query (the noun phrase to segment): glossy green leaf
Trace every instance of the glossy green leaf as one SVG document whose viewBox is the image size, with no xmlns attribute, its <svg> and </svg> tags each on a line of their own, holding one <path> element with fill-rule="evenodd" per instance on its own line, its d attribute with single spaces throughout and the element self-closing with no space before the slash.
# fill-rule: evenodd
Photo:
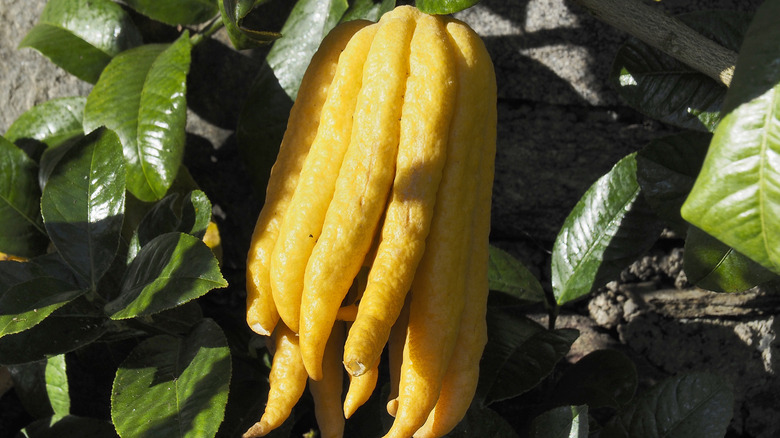
<svg viewBox="0 0 780 438">
<path fill-rule="evenodd" d="M 154 201 L 164 197 L 175 178 L 181 163 L 185 140 L 186 106 L 186 80 L 189 69 L 191 46 L 187 31 L 171 45 L 145 45 L 123 52 L 112 60 L 87 98 L 84 117 L 84 130 L 88 132 L 101 126 L 105 126 L 115 131 L 121 140 L 127 165 L 127 189 L 141 201 Z"/>
<path fill-rule="evenodd" d="M 243 0 L 218 0 L 220 13 L 228 35 L 234 48 L 239 50 L 255 48 L 269 44 L 277 39 L 281 37 L 281 33 L 250 28 L 242 26 L 243 20 L 253 8 L 247 6 L 251 1 Z"/>
<path fill-rule="evenodd" d="M 178 0 L 174 1 L 154 0 L 123 0 L 126 4 L 142 14 L 160 22 L 175 26 L 176 25 L 187 25 L 203 23 L 216 16 L 219 12 L 217 0 Z"/>
<path fill-rule="evenodd" d="M 125 197 L 125 175 L 119 139 L 114 132 L 101 127 L 77 142 L 70 145 L 53 169 L 44 188 L 41 200 L 41 208 L 45 225 L 52 242 L 69 266 L 90 285 L 95 285 L 110 266 L 116 254 L 123 220 Z"/>
<path fill-rule="evenodd" d="M 623 409 L 606 425 L 601 434 L 601 438 L 626 438 L 641 437 L 645 438 L 668 437 L 723 437 L 733 414 L 733 395 L 727 383 L 715 375 L 704 373 L 693 373 L 674 377 L 664 380 L 636 399 Z"/>
<path fill-rule="evenodd" d="M 480 366 L 480 377 L 476 398 L 485 404 L 507 399 L 519 395 L 535 386 L 550 373 L 557 362 L 562 359 L 578 336 L 578 331 L 569 329 L 547 330 L 535 322 L 508 310 L 500 308 L 489 308 L 488 321 L 488 343 L 485 349 Z"/>
<path fill-rule="evenodd" d="M 111 438 L 117 436 L 113 426 L 110 422 L 94 418 L 69 415 L 64 417 L 56 416 L 48 418 L 41 418 L 31 423 L 19 432 L 16 438 L 48 438 L 52 437 L 63 438 L 81 438 L 85 437 L 106 438 Z"/>
<path fill-rule="evenodd" d="M 0 261 L 0 294 L 2 294 L 11 287 L 33 280 L 39 277 L 50 277 L 72 284 L 77 284 L 77 279 L 72 272 L 59 255 L 55 252 L 46 254 L 32 258 L 26 262 L 6 261 Z"/>
<path fill-rule="evenodd" d="M 555 395 L 556 400 L 565 404 L 578 405 L 587 405 L 592 408 L 608 407 L 617 408 L 629 402 L 633 397 L 636 391 L 638 383 L 638 377 L 636 366 L 625 354 L 615 350 L 596 350 L 583 357 L 571 367 L 567 368 L 556 384 Z"/>
<path fill-rule="evenodd" d="M 689 131 L 656 139 L 651 142 L 637 154 L 637 180 L 645 199 L 655 214 L 681 235 L 685 235 L 689 224 L 681 217 L 680 210 L 682 205 L 689 193 L 700 170 L 710 142 L 711 135 L 707 133 L 701 133 Z"/>
<path fill-rule="evenodd" d="M 616 276 L 642 253 L 649 249 L 658 238 L 663 228 L 662 223 L 650 210 L 642 197 L 636 174 L 637 166 L 635 154 L 631 154 L 618 162 L 611 170 L 592 185 L 578 202 L 566 219 L 554 243 L 552 258 L 552 288 L 558 304 L 563 304 L 587 294 Z"/>
<path fill-rule="evenodd" d="M 0 364 L 5 365 L 26 363 L 69 352 L 94 342 L 107 331 L 107 327 L 104 323 L 106 319 L 102 312 L 82 296 L 52 313 L 49 317 L 30 329 L 19 333 L 0 338 Z"/>
<path fill-rule="evenodd" d="M 226 287 L 227 283 L 221 275 L 217 261 L 210 249 L 199 239 L 191 235 L 173 232 L 161 235 L 151 241 L 142 248 L 129 267 L 123 280 L 120 295 L 114 300 L 106 304 L 105 311 L 113 319 L 121 319 L 154 314 L 177 306 L 199 297 L 216 288 Z"/>
<path fill-rule="evenodd" d="M 699 229 L 691 225 L 686 238 L 684 256 L 684 270 L 689 282 L 704 289 L 719 292 L 742 292 L 776 278 L 777 275 Z"/>
<path fill-rule="evenodd" d="M 47 277 L 38 277 L 11 287 L 0 294 L 0 337 L 24 331 L 38 324 L 46 318 L 53 312 L 66 304 L 84 294 L 85 290 L 53 278 Z"/>
<path fill-rule="evenodd" d="M 66 362 L 64 353 L 47 359 L 44 374 L 45 378 L 47 395 L 55 417 L 63 417 L 69 414 L 71 406 Z"/>
<path fill-rule="evenodd" d="M 113 385 L 111 401 L 111 415 L 119 435 L 124 438 L 139 436 L 150 438 L 162 438 L 187 437 L 197 438 L 214 437 L 223 418 L 231 375 L 231 361 L 229 347 L 222 331 L 211 319 L 205 319 L 184 338 L 165 335 L 153 337 L 139 344 L 119 367 Z"/>
<path fill-rule="evenodd" d="M 481 0 L 415 0 L 415 6 L 423 12 L 430 14 L 450 14 L 462 11 L 473 6 Z"/>
<path fill-rule="evenodd" d="M 584 405 L 580 406 L 563 406 L 555 408 L 544 413 L 535 418 L 532 423 L 529 435 L 532 438 L 587 438 L 589 433 L 588 410 L 588 406 Z"/>
<path fill-rule="evenodd" d="M 357 0 L 352 2 L 351 2 L 349 7 L 340 20 L 342 22 L 361 19 L 377 22 L 383 14 L 390 11 L 396 7 L 396 0 Z"/>
<path fill-rule="evenodd" d="M 651 47 L 635 38 L 630 38 L 618 51 L 609 78 L 613 85 L 628 104 L 651 117 L 679 127 L 701 131 L 713 131 L 720 120 L 720 111 L 727 88 L 723 85 L 657 49 Z M 741 42 L 750 21 L 750 15 L 733 11 L 701 11 L 676 17 L 696 31 L 729 49 L 739 51 Z"/>
<path fill-rule="evenodd" d="M 736 250 L 776 273 L 780 273 L 780 61 L 780 45 L 776 44 L 780 36 L 780 32 L 775 19 L 780 13 L 780 3 L 766 1 L 759 10 L 746 35 L 724 109 L 726 114 L 715 133 L 701 172 L 682 210 L 683 217 L 694 225 Z"/>
<path fill-rule="evenodd" d="M 468 410 L 465 416 L 452 431 L 445 436 L 451 438 L 466 438 L 479 437 L 502 438 L 520 438 L 508 421 L 495 411 L 489 408 L 480 406 L 475 403 Z"/>
<path fill-rule="evenodd" d="M 72 74 L 87 82 L 94 83 L 113 56 L 127 49 L 141 44 L 141 35 L 125 11 L 117 4 L 108 0 L 49 0 L 39 18 L 38 22 L 22 40 L 19 47 L 30 47 L 36 49 L 53 62 Z"/>
<path fill-rule="evenodd" d="M 544 292 L 538 279 L 532 275 L 522 263 L 505 251 L 491 245 L 489 249 L 489 286 L 490 290 L 499 291 L 510 295 L 522 301 L 534 303 L 539 302 L 543 302 L 545 298 Z"/>
<path fill-rule="evenodd" d="M 86 102 L 86 97 L 64 97 L 50 100 L 35 106 L 18 117 L 11 125 L 6 133 L 7 139 L 27 150 L 41 146 L 40 152 L 47 147 L 55 147 L 72 138 L 83 135 L 82 122 L 84 106 Z"/>
<path fill-rule="evenodd" d="M 268 63 L 282 88 L 294 102 L 300 83 L 312 57 L 318 48 L 322 40 L 339 21 L 347 9 L 348 5 L 346 0 L 298 0 L 280 32 L 284 36 L 276 41 L 266 57 Z"/>
<path fill-rule="evenodd" d="M 31 159 L 19 148 L 4 138 L 0 136 L 0 227 L 3 231 L 0 235 L 0 252 L 17 256 L 30 257 L 44 252 L 48 242 L 41 218 L 40 209 L 40 190 L 38 185 L 37 176 L 38 169 L 36 163 Z"/>
</svg>

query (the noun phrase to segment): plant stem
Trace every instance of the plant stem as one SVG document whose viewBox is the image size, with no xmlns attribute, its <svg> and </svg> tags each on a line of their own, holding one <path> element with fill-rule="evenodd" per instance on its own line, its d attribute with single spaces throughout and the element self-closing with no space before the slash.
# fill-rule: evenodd
<svg viewBox="0 0 780 438">
<path fill-rule="evenodd" d="M 209 37 L 215 33 L 223 27 L 224 27 L 224 23 L 219 15 L 212 20 L 212 22 L 201 31 L 191 37 L 190 39 L 192 46 L 196 46 L 205 39 Z"/>
<path fill-rule="evenodd" d="M 725 48 L 695 31 L 679 20 L 637 0 L 574 0 L 600 20 L 635 37 L 675 58 L 696 70 L 729 87 L 731 81 L 738 54 Z"/>
</svg>

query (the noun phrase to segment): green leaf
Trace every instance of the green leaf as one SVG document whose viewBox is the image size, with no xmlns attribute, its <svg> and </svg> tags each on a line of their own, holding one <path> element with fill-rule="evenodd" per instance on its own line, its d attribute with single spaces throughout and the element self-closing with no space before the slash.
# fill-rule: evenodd
<svg viewBox="0 0 780 438">
<path fill-rule="evenodd" d="M 657 219 L 640 196 L 641 192 L 636 176 L 637 166 L 635 154 L 630 154 L 618 162 L 611 170 L 592 185 L 575 206 L 565 221 L 554 243 L 552 258 L 552 288 L 559 305 L 588 294 L 617 275 L 657 240 L 663 227 L 661 221 Z"/>
<path fill-rule="evenodd" d="M 489 249 L 489 286 L 490 290 L 499 291 L 510 295 L 522 301 L 534 303 L 539 302 L 545 302 L 545 297 L 544 292 L 540 283 L 527 269 L 524 265 L 505 251 L 491 245 Z"/>
<path fill-rule="evenodd" d="M 780 3 L 766 1 L 757 12 L 746 35 L 738 60 L 732 84 L 724 104 L 725 116 L 716 131 L 702 169 L 691 192 L 682 209 L 682 216 L 694 225 L 736 250 L 776 273 L 780 273 L 780 74 L 780 47 L 776 42 L 780 37 L 780 30 L 776 25 L 775 18 L 780 12 Z"/>
<path fill-rule="evenodd" d="M 0 235 L 0 252 L 23 257 L 30 257 L 44 252 L 48 243 L 41 218 L 40 209 L 40 191 L 37 179 L 38 165 L 19 148 L 4 138 L 0 136 L 0 227 L 3 231 Z"/>
<path fill-rule="evenodd" d="M 415 0 L 415 6 L 423 12 L 430 14 L 450 14 L 462 11 L 477 4 L 481 0 Z"/>
<path fill-rule="evenodd" d="M 689 282 L 697 286 L 711 291 L 736 293 L 745 291 L 753 287 L 777 278 L 777 274 L 775 274 L 696 227 L 691 226 L 686 237 L 683 262 L 685 272 Z"/>
<path fill-rule="evenodd" d="M 86 290 L 50 277 L 39 277 L 10 287 L 0 295 L 0 337 L 25 331 L 38 324 L 46 318 L 53 312 L 66 304 L 84 294 Z"/>
<path fill-rule="evenodd" d="M 157 313 L 177 306 L 199 297 L 216 288 L 226 287 L 227 283 L 220 273 L 217 261 L 210 249 L 199 239 L 191 235 L 173 232 L 161 235 L 144 246 L 130 265 L 123 280 L 120 295 L 114 300 L 106 304 L 105 311 L 113 319 L 122 319 Z"/>
<path fill-rule="evenodd" d="M 587 438 L 589 433 L 588 412 L 588 406 L 564 406 L 552 409 L 540 415 L 533 420 L 529 436 L 532 438 Z"/>
<path fill-rule="evenodd" d="M 39 18 L 38 22 L 23 39 L 19 47 L 32 47 L 70 73 L 87 82 L 94 83 L 113 56 L 127 49 L 141 44 L 141 35 L 125 11 L 117 4 L 108 0 L 49 0 Z"/>
<path fill-rule="evenodd" d="M 276 41 L 266 57 L 268 63 L 282 88 L 294 102 L 302 79 L 312 57 L 318 48 L 322 40 L 339 21 L 348 7 L 347 0 L 298 0 L 281 31 L 283 37 Z"/>
<path fill-rule="evenodd" d="M 485 405 L 517 396 L 534 387 L 551 372 L 555 364 L 562 359 L 578 336 L 578 331 L 569 329 L 547 330 L 535 322 L 508 310 L 490 307 L 487 319 L 488 323 L 488 343 L 485 349 L 480 366 L 480 378 L 477 390 L 477 399 Z"/>
<path fill-rule="evenodd" d="M 519 436 L 508 422 L 499 414 L 495 411 L 486 407 L 482 407 L 477 404 L 472 404 L 461 421 L 451 432 L 446 435 L 449 438 L 464 438 L 479 437 L 502 438 L 519 438 Z"/>
<path fill-rule="evenodd" d="M 164 335 L 151 338 L 138 345 L 121 365 L 114 380 L 111 401 L 111 416 L 119 434 L 122 438 L 141 436 L 152 438 L 192 437 L 197 438 L 214 437 L 223 418 L 231 375 L 231 361 L 229 348 L 220 327 L 211 320 L 205 319 L 184 338 L 180 338 Z"/>
<path fill-rule="evenodd" d="M 634 396 L 638 383 L 638 376 L 635 365 L 625 354 L 615 350 L 597 350 L 590 353 L 566 370 L 556 384 L 555 399 L 565 404 L 580 405 L 587 405 L 592 408 L 608 407 L 617 408 L 628 403 Z"/>
<path fill-rule="evenodd" d="M 199 238 L 203 237 L 211 217 L 211 204 L 204 192 L 197 190 L 184 195 L 177 193 L 172 193 L 156 203 L 154 207 L 147 213 L 139 225 L 138 233 L 140 242 L 142 246 L 159 235 L 170 232 L 180 232 L 190 234 Z"/>
<path fill-rule="evenodd" d="M 150 0 L 123 0 L 126 4 L 142 14 L 147 16 L 153 19 L 173 26 L 180 25 L 189 25 L 203 23 L 216 16 L 219 11 L 217 4 L 217 0 L 180 0 L 172 1 Z"/>
<path fill-rule="evenodd" d="M 113 426 L 110 422 L 93 418 L 68 415 L 64 417 L 55 416 L 48 418 L 41 418 L 31 423 L 19 432 L 16 438 L 48 438 L 52 437 L 63 438 L 75 438 L 90 437 L 109 438 L 117 436 Z"/>
<path fill-rule="evenodd" d="M 700 170 L 710 142 L 711 134 L 689 131 L 653 140 L 637 154 L 637 180 L 645 199 L 655 214 L 681 235 L 685 235 L 689 225 L 681 216 L 680 210 L 694 183 L 696 177 Z"/>
<path fill-rule="evenodd" d="M 645 438 L 666 437 L 724 437 L 733 413 L 733 395 L 726 382 L 714 375 L 705 373 L 693 373 L 665 379 L 619 412 L 606 426 L 601 433 L 601 438 L 618 438 L 641 437 Z"/>
<path fill-rule="evenodd" d="M 82 296 L 57 310 L 41 322 L 30 329 L 19 333 L 0 338 L 0 364 L 9 365 L 30 362 L 72 351 L 95 341 L 107 331 L 104 315 Z"/>
<path fill-rule="evenodd" d="M 352 2 L 347 10 L 342 17 L 340 21 L 343 22 L 360 19 L 363 19 L 376 22 L 380 19 L 383 14 L 390 11 L 396 7 L 396 0 L 357 0 Z"/>
<path fill-rule="evenodd" d="M 252 0 L 219 0 L 219 8 L 223 22 L 229 37 L 234 48 L 241 50 L 254 48 L 266 45 L 281 37 L 281 33 L 260 30 L 242 26 L 243 20 L 253 8 L 246 5 Z"/>
<path fill-rule="evenodd" d="M 28 150 L 42 144 L 43 149 L 55 147 L 72 138 L 83 135 L 82 122 L 84 106 L 86 102 L 86 97 L 66 97 L 47 101 L 35 106 L 18 117 L 11 125 L 6 133 L 7 139 Z"/>
<path fill-rule="evenodd" d="M 618 51 L 609 77 L 611 82 L 621 96 L 628 104 L 651 117 L 679 127 L 701 131 L 713 131 L 720 120 L 720 110 L 728 88 L 657 49 L 651 47 L 635 38 L 630 38 Z M 739 51 L 742 38 L 750 22 L 750 16 L 736 11 L 701 11 L 676 17 L 696 31 L 729 49 Z"/>
<path fill-rule="evenodd" d="M 164 197 L 176 176 L 181 163 L 185 140 L 186 106 L 186 80 L 189 69 L 191 47 L 187 31 L 171 45 L 164 44 L 145 45 L 124 52 L 114 58 L 106 68 L 87 99 L 84 116 L 84 130 L 88 132 L 103 125 L 115 131 L 121 140 L 127 165 L 127 189 L 142 201 L 155 201 Z"/>
<path fill-rule="evenodd" d="M 71 405 L 70 400 L 66 361 L 64 353 L 47 359 L 45 367 L 45 374 L 46 390 L 48 398 L 54 413 L 54 417 L 63 417 L 69 414 Z"/>
<path fill-rule="evenodd" d="M 60 147 L 64 153 L 55 166 L 45 185 L 41 201 L 41 208 L 46 229 L 54 245 L 73 271 L 86 281 L 88 285 L 94 286 L 111 265 L 118 247 L 123 219 L 125 199 L 125 175 L 119 139 L 112 131 L 102 128 L 91 133 L 74 144 Z"/>
</svg>

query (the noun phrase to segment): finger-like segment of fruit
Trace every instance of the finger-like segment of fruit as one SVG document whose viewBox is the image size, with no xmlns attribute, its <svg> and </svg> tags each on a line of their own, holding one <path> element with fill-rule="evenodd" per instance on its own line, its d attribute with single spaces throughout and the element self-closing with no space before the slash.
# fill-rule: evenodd
<svg viewBox="0 0 780 438">
<path fill-rule="evenodd" d="M 260 421 L 254 424 L 242 437 L 247 438 L 262 437 L 281 425 L 289 416 L 293 408 L 305 390 L 308 377 L 301 359 L 297 335 L 280 322 L 277 326 L 274 336 L 276 337 L 275 348 L 269 379 L 270 387 L 266 407 Z"/>
<path fill-rule="evenodd" d="M 398 404 L 397 399 L 399 392 L 399 386 L 402 362 L 403 360 L 403 352 L 408 324 L 410 296 L 407 294 L 401 311 L 396 321 L 391 329 L 388 341 L 389 383 L 390 389 L 387 401 L 387 413 L 395 418 Z"/>
<path fill-rule="evenodd" d="M 376 386 L 379 373 L 379 359 L 376 363 L 360 376 L 355 376 L 349 375 L 350 383 L 343 405 L 344 415 L 347 419 L 361 406 L 370 398 Z"/>
<path fill-rule="evenodd" d="M 315 414 L 321 438 L 341 438 L 344 432 L 345 418 L 342 409 L 342 388 L 344 372 L 341 360 L 344 338 L 344 323 L 336 323 L 330 333 L 323 356 L 323 377 L 320 381 L 309 380 L 309 389 L 314 402 Z"/>
<path fill-rule="evenodd" d="M 381 231 L 382 237 L 368 279 L 368 284 L 361 301 L 355 322 L 349 332 L 345 347 L 344 363 L 350 374 L 359 376 L 378 360 L 388 339 L 390 330 L 400 311 L 425 248 L 425 240 L 429 232 L 437 191 L 446 159 L 448 133 L 454 109 L 455 93 L 455 62 L 442 20 L 429 15 L 420 15 L 411 43 L 409 67 L 410 73 L 407 83 L 400 124 L 400 137 L 395 178 Z"/>
<path fill-rule="evenodd" d="M 355 106 L 362 83 L 363 66 L 378 25 L 374 24 L 358 31 L 349 42 L 339 58 L 335 76 L 328 90 L 328 96 L 322 109 L 318 130 L 302 168 L 295 191 L 281 226 L 278 239 L 272 254 L 270 271 L 273 296 L 281 318 L 292 330 L 298 332 L 302 291 L 305 269 L 313 248 L 320 236 L 325 216 L 333 196 L 338 175 L 346 151 L 350 143 Z"/>
<path fill-rule="evenodd" d="M 486 309 L 489 289 L 488 276 L 490 217 L 492 190 L 494 176 L 496 124 L 496 106 L 489 107 L 491 113 L 482 137 L 485 141 L 479 171 L 475 214 L 473 218 L 466 282 L 466 303 L 461 318 L 460 327 L 455 349 L 442 382 L 441 392 L 434 408 L 423 426 L 414 434 L 414 438 L 432 438 L 444 436 L 452 430 L 464 417 L 473 399 L 479 378 L 479 363 L 487 341 Z"/>
<path fill-rule="evenodd" d="M 321 110 L 326 98 L 328 89 L 335 74 L 339 55 L 355 33 L 370 23 L 363 21 L 353 21 L 334 29 L 322 42 L 302 80 L 297 99 L 292 108 L 288 121 L 288 128 L 284 135 L 276 161 L 271 171 L 264 205 L 258 217 L 251 240 L 247 261 L 247 309 L 246 320 L 251 329 L 261 335 L 270 335 L 279 319 L 270 284 L 270 259 L 277 239 L 280 225 L 298 181 L 298 176 L 318 128 Z"/>
<path fill-rule="evenodd" d="M 491 108 L 496 106 L 494 75 L 491 61 L 481 40 L 469 27 L 457 21 L 450 21 L 446 26 L 455 50 L 458 69 L 458 83 L 457 106 L 449 137 L 450 148 L 438 194 L 431 229 L 426 243 L 427 247 L 412 284 L 409 320 L 399 387 L 398 409 L 394 423 L 386 437 L 410 437 L 424 424 L 439 397 L 442 381 L 454 349 L 465 301 L 465 277 L 473 214 L 487 214 L 481 211 L 475 213 L 476 195 L 474 180 L 479 171 L 480 158 L 486 151 L 485 125 L 492 123 Z"/>
<path fill-rule="evenodd" d="M 363 70 L 363 81 L 354 115 L 352 137 L 337 179 L 334 195 L 325 217 L 322 233 L 312 252 L 305 272 L 299 332 L 304 363 L 311 378 L 318 380 L 322 378 L 321 363 L 326 341 L 341 303 L 360 268 L 367 253 L 386 204 L 394 176 L 400 129 L 399 122 L 409 63 L 409 45 L 415 26 L 415 10 L 409 7 L 396 9 L 381 18 Z"/>
</svg>

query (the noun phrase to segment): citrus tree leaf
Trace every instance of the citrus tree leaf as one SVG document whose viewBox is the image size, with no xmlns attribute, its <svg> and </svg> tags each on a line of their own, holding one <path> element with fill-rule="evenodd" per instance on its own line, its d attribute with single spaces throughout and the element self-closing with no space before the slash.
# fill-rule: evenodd
<svg viewBox="0 0 780 438">
<path fill-rule="evenodd" d="M 569 329 L 547 330 L 534 321 L 501 308 L 490 307 L 488 317 L 488 343 L 485 349 L 480 366 L 480 375 L 476 398 L 485 405 L 517 396 L 534 387 L 551 372 L 555 364 L 562 359 L 578 336 L 578 331 Z"/>
<path fill-rule="evenodd" d="M 123 0 L 126 4 L 142 14 L 160 22 L 175 26 L 176 25 L 189 25 L 203 23 L 216 16 L 219 11 L 217 0 L 178 0 L 174 1 L 156 0 Z"/>
<path fill-rule="evenodd" d="M 489 286 L 490 290 L 499 291 L 510 295 L 522 301 L 533 303 L 542 302 L 546 299 L 540 282 L 527 269 L 524 265 L 505 251 L 491 245 L 489 249 Z"/>
<path fill-rule="evenodd" d="M 594 183 L 581 198 L 567 217 L 554 243 L 552 257 L 552 288 L 558 304 L 562 304 L 585 295 L 617 275 L 657 240 L 663 228 L 662 223 L 651 211 L 642 197 L 636 174 L 637 170 L 636 155 L 631 154 L 619 161 L 609 172 Z"/>
<path fill-rule="evenodd" d="M 20 43 L 20 47 L 32 47 L 68 72 L 87 82 L 94 83 L 111 58 L 124 50 L 142 44 L 141 35 L 126 12 L 117 4 L 108 0 L 49 0 L 41 14 L 38 22 L 28 33 Z"/>
<path fill-rule="evenodd" d="M 736 250 L 776 273 L 780 273 L 780 61 L 780 47 L 776 43 L 780 35 L 774 19 L 780 12 L 780 2 L 765 2 L 759 9 L 747 33 L 738 59 L 732 84 L 724 104 L 724 116 L 715 133 L 702 169 L 682 210 L 683 217 L 694 225 Z"/>
<path fill-rule="evenodd" d="M 191 46 L 187 31 L 172 44 L 144 45 L 124 52 L 114 58 L 106 68 L 87 99 L 84 116 L 84 130 L 88 132 L 101 126 L 105 126 L 115 131 L 121 140 L 127 167 L 127 189 L 142 201 L 156 201 L 165 195 L 175 179 L 182 160 L 185 138 L 186 108 L 186 80 L 190 64 Z"/>
<path fill-rule="evenodd" d="M 84 294 L 86 290 L 50 277 L 39 277 L 10 287 L 0 295 L 0 337 L 21 332 L 30 328 L 41 322 L 53 312 L 73 300 Z"/>
<path fill-rule="evenodd" d="M 596 350 L 583 357 L 571 367 L 566 369 L 556 384 L 555 399 L 566 404 L 579 405 L 586 405 L 592 408 L 609 407 L 616 409 L 628 403 L 633 397 L 636 391 L 638 383 L 638 376 L 635 365 L 625 354 L 615 350 Z"/>
<path fill-rule="evenodd" d="M 65 153 L 59 160 L 47 180 L 41 199 L 41 208 L 45 225 L 52 242 L 72 270 L 93 287 L 111 265 L 118 248 L 124 212 L 125 196 L 125 174 L 119 139 L 115 133 L 105 128 L 100 128 L 72 145 L 60 146 Z"/>
<path fill-rule="evenodd" d="M 480 0 L 415 0 L 415 6 L 423 12 L 430 14 L 450 14 L 462 11 L 477 4 Z"/>
<path fill-rule="evenodd" d="M 453 430 L 446 435 L 449 438 L 491 437 L 492 438 L 519 438 L 519 436 L 508 422 L 502 416 L 492 409 L 480 406 L 477 404 L 472 404 L 464 417 Z"/>
<path fill-rule="evenodd" d="M 38 165 L 15 145 L 4 138 L 0 136 L 0 227 L 3 231 L 0 235 L 0 252 L 17 256 L 30 257 L 44 252 L 48 242 L 41 218 L 40 207 L 40 190 L 37 179 Z"/>
<path fill-rule="evenodd" d="M 210 249 L 199 238 L 186 234 L 174 232 L 164 234 L 155 238 L 142 248 L 129 267 L 122 282 L 120 294 L 117 298 L 106 304 L 105 309 L 112 319 L 122 319 L 157 313 L 178 306 L 203 295 L 212 289 L 226 287 L 227 283 L 221 275 L 217 261 Z"/>
<path fill-rule="evenodd" d="M 53 99 L 35 106 L 24 113 L 13 122 L 6 133 L 6 138 L 29 151 L 31 149 L 41 145 L 41 151 L 47 147 L 55 147 L 72 138 L 83 135 L 82 121 L 84 106 L 86 102 L 86 97 L 68 97 Z"/>
<path fill-rule="evenodd" d="M 67 367 L 64 353 L 47 359 L 44 374 L 45 378 L 47 395 L 55 417 L 63 417 L 69 414 L 71 406 L 67 373 Z"/>
<path fill-rule="evenodd" d="M 609 77 L 611 82 L 621 96 L 629 105 L 651 117 L 682 128 L 712 132 L 720 119 L 720 111 L 727 88 L 723 85 L 677 60 L 635 38 L 630 38 L 618 51 Z M 736 52 L 740 50 L 741 41 L 750 22 L 750 15 L 733 11 L 700 11 L 676 17 L 693 29 L 723 46 Z"/>
<path fill-rule="evenodd" d="M 136 346 L 117 371 L 113 384 L 111 402 L 111 416 L 119 434 L 122 438 L 140 436 L 149 438 L 198 437 L 214 437 L 223 418 L 231 375 L 231 361 L 229 347 L 222 331 L 216 323 L 209 319 L 204 319 L 184 338 L 162 335 L 151 338 Z"/>
<path fill-rule="evenodd" d="M 51 417 L 39 419 L 31 423 L 21 430 L 17 436 L 20 438 L 47 438 L 51 437 L 66 438 L 99 437 L 102 438 L 111 438 L 117 436 L 113 426 L 110 422 L 94 418 L 69 415 L 62 417 L 56 415 Z"/>
<path fill-rule="evenodd" d="M 7 365 L 26 363 L 69 352 L 94 342 L 107 331 L 106 319 L 102 312 L 82 296 L 55 311 L 51 315 L 35 326 L 22 332 L 0 338 L 0 364 Z"/>
<path fill-rule="evenodd" d="M 588 406 L 582 405 L 580 406 L 561 406 L 548 411 L 540 415 L 533 420 L 529 436 L 532 438 L 587 438 L 589 430 L 588 415 Z"/>
<path fill-rule="evenodd" d="M 664 380 L 636 399 L 615 415 L 602 431 L 601 438 L 644 437 L 649 438 L 662 437 L 721 437 L 725 435 L 727 427 L 733 415 L 733 395 L 726 382 L 714 375 L 705 373 L 694 373 L 674 377 Z"/>
<path fill-rule="evenodd" d="M 680 210 L 694 183 L 705 157 L 711 138 L 711 134 L 690 131 L 664 137 L 653 140 L 637 154 L 637 180 L 645 198 L 655 214 L 681 235 L 685 235 L 689 225 L 681 216 Z"/>
<path fill-rule="evenodd" d="M 358 0 L 350 3 L 349 7 L 340 20 L 342 22 L 360 19 L 364 19 L 376 22 L 385 13 L 390 11 L 396 7 L 396 0 Z"/>
<path fill-rule="evenodd" d="M 777 277 L 777 275 L 694 226 L 691 226 L 686 237 L 683 262 L 687 280 L 697 286 L 711 291 L 736 293 L 745 291 L 753 287 L 767 282 Z"/>
<path fill-rule="evenodd" d="M 240 50 L 253 48 L 262 46 L 270 43 L 281 37 L 280 33 L 251 28 L 242 26 L 243 20 L 255 5 L 253 4 L 249 8 L 249 3 L 253 0 L 219 0 L 219 10 L 228 35 L 234 48 Z"/>
</svg>

